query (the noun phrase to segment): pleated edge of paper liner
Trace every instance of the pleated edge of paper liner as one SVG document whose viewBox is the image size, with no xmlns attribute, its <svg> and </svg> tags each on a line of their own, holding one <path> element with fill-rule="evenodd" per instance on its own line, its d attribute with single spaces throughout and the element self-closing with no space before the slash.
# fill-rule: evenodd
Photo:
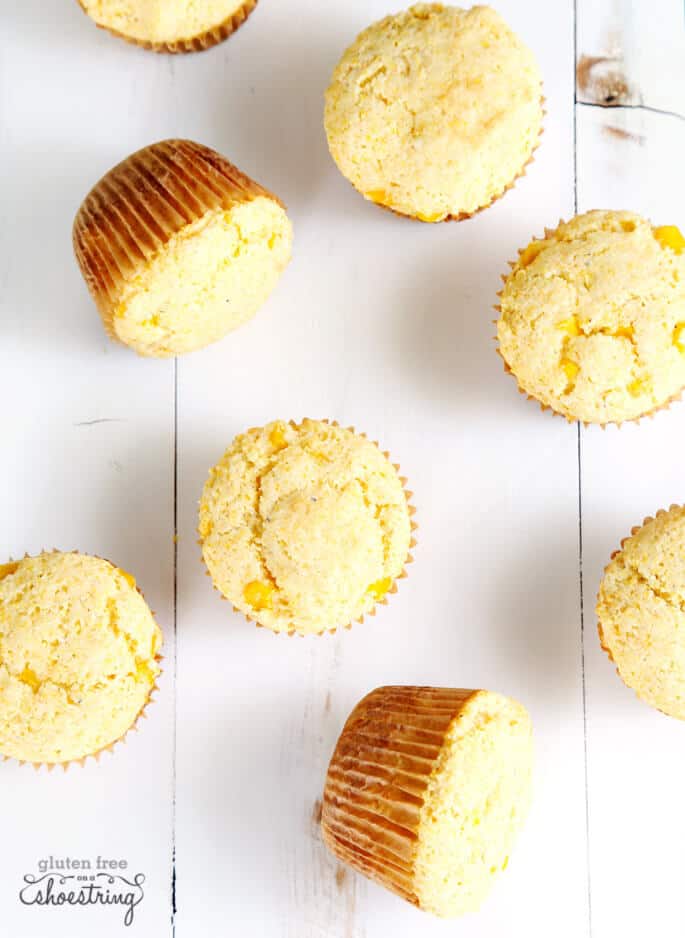
<svg viewBox="0 0 685 938">
<path fill-rule="evenodd" d="M 76 212 L 72 227 L 72 245 L 78 267 L 97 309 L 107 336 L 117 344 L 131 347 L 118 336 L 114 328 L 115 310 L 123 289 L 131 279 L 131 270 L 148 267 L 164 250 L 172 237 L 211 213 L 218 213 L 261 197 L 271 199 L 287 214 L 286 206 L 279 197 L 253 179 L 219 151 L 189 138 L 172 137 L 152 142 L 128 154 L 105 172 L 86 193 Z M 200 211 L 165 186 L 153 185 L 154 193 L 146 190 L 131 190 L 130 180 L 123 178 L 127 167 L 140 177 L 150 175 L 156 182 L 158 165 L 173 169 L 174 177 L 200 207 Z M 116 220 L 108 214 L 117 194 L 126 193 L 125 203 L 139 225 L 158 243 L 151 248 L 116 212 Z M 191 220 L 159 224 L 159 200 L 181 218 L 176 202 L 180 202 Z M 93 232 L 102 232 L 104 225 L 113 230 L 99 240 L 107 244 L 117 242 L 117 251 L 104 252 Z M 123 270 L 117 255 L 129 256 L 133 248 L 138 254 L 135 264 L 129 259 L 130 271 Z M 149 224 L 146 215 L 151 215 L 158 230 Z M 185 161 L 189 166 L 177 165 L 176 160 Z M 158 214 L 149 212 L 152 204 Z M 216 168 L 217 161 L 224 172 Z M 95 205 L 99 197 L 103 203 Z"/>
<path fill-rule="evenodd" d="M 75 759 L 66 760 L 62 762 L 53 762 L 25 760 L 20 759 L 0 753 L 0 763 L 12 762 L 21 766 L 30 766 L 38 772 L 44 767 L 50 772 L 57 768 L 62 768 L 65 774 L 72 765 L 77 765 L 84 768 L 88 759 L 94 759 L 97 763 L 105 752 L 113 753 L 116 746 L 123 745 L 129 733 L 138 731 L 140 719 L 147 719 L 147 711 L 150 705 L 157 701 L 153 695 L 159 691 L 158 682 L 164 672 L 161 666 L 152 686 L 148 692 L 145 702 L 138 712 L 135 719 L 125 732 L 110 743 L 96 751 Z M 25 553 L 22 559 L 40 556 L 44 554 L 73 554 L 94 557 L 109 564 L 119 572 L 126 573 L 121 567 L 106 558 L 93 554 L 87 554 L 76 549 L 65 551 L 55 548 L 49 550 L 42 549 L 39 554 L 31 554 Z M 136 580 L 135 590 L 145 600 L 153 620 L 159 629 L 163 639 L 163 633 L 156 618 Z M 157 654 L 154 660 L 158 664 L 164 659 L 164 655 Z M 10 557 L 5 563 L 12 563 L 17 562 Z"/>
<path fill-rule="evenodd" d="M 95 24 L 98 28 L 132 45 L 159 53 L 182 54 L 205 51 L 219 44 L 227 39 L 241 27 L 246 21 L 257 5 L 258 0 L 244 0 L 240 8 L 230 15 L 221 23 L 189 39 L 181 39 L 170 42 L 155 42 L 148 40 L 138 39 L 107 26 L 98 23 L 90 16 L 82 0 L 77 0 L 82 10 Z"/>
<path fill-rule="evenodd" d="M 685 510 L 685 505 L 674 503 L 667 509 L 660 509 L 656 511 L 654 516 L 646 516 L 640 524 L 635 525 L 631 528 L 630 533 L 621 540 L 619 548 L 612 552 L 608 562 L 604 568 L 595 602 L 595 613 L 597 620 L 597 629 L 601 647 L 611 661 L 616 667 L 616 673 L 623 684 L 633 692 L 640 702 L 673 719 L 679 719 L 655 706 L 641 697 L 634 688 L 627 684 L 618 670 L 618 665 L 609 647 L 605 644 L 604 631 L 598 609 L 602 584 L 605 576 L 612 563 L 623 551 L 626 544 L 646 526 L 674 510 Z"/>
<path fill-rule="evenodd" d="M 257 621 L 254 617 L 231 603 L 232 610 L 259 628 L 263 628 L 278 636 L 284 635 L 288 637 L 320 637 L 326 634 L 335 634 L 339 629 L 350 630 L 355 623 L 362 624 L 366 616 L 375 616 L 378 605 L 387 605 L 389 596 L 398 592 L 398 582 L 408 577 L 406 567 L 415 561 L 411 552 L 417 545 L 416 533 L 418 525 L 414 518 L 416 510 L 411 501 L 414 493 L 407 489 L 408 479 L 400 475 L 400 463 L 392 463 L 390 453 L 381 449 L 380 445 L 377 441 L 369 440 L 366 434 L 351 427 L 342 427 L 337 420 L 310 418 L 303 418 L 298 422 L 293 420 L 283 421 L 296 430 L 307 420 L 344 429 L 372 443 L 390 463 L 397 473 L 405 495 L 410 524 L 410 535 L 409 548 L 402 570 L 393 580 L 391 585 L 382 598 L 376 602 L 370 610 L 348 623 L 330 628 L 325 628 L 318 632 L 303 632 L 296 629 L 276 630 Z M 200 561 L 205 569 L 205 575 L 211 578 L 213 588 L 223 601 L 230 602 L 216 586 L 201 551 Z M 198 530 L 199 539 L 197 543 L 202 548 L 203 540 Z"/>
<path fill-rule="evenodd" d="M 530 155 L 516 175 L 504 187 L 500 192 L 491 197 L 487 203 L 469 212 L 461 212 L 457 214 L 449 214 L 435 222 L 428 221 L 408 212 L 402 212 L 382 203 L 373 200 L 351 183 L 353 187 L 364 199 L 377 207 L 393 214 L 401 218 L 425 224 L 436 224 L 465 221 L 486 210 L 506 195 L 526 175 L 529 168 L 535 161 L 535 154 L 540 145 L 544 131 L 543 120 L 548 115 L 545 107 L 546 99 L 543 95 L 540 100 L 542 113 L 541 122 L 536 141 L 532 148 Z"/>
<path fill-rule="evenodd" d="M 353 721 L 368 714 L 368 701 L 372 698 L 388 701 L 388 712 L 398 713 L 402 708 L 397 701 L 393 706 L 389 702 L 398 691 L 413 691 L 415 699 L 420 699 L 425 692 L 439 692 L 453 697 L 453 709 L 446 723 L 441 743 L 429 769 L 421 776 L 428 784 L 439 763 L 439 756 L 451 726 L 472 700 L 484 693 L 483 689 L 476 689 L 413 685 L 381 685 L 363 696 L 351 710 L 339 734 L 326 771 L 321 802 L 321 815 L 319 826 L 323 843 L 335 858 L 360 874 L 374 881 L 409 903 L 421 908 L 420 897 L 413 887 L 413 872 L 409 862 L 406 869 L 396 873 L 395 867 L 400 870 L 400 856 L 397 863 L 383 866 L 383 847 L 375 833 L 368 833 L 369 840 L 379 848 L 378 855 L 368 851 L 367 863 L 363 861 L 363 850 L 354 843 L 345 843 L 333 833 L 330 815 L 333 811 L 327 794 L 332 786 L 329 780 L 331 769 L 335 764 L 339 746 L 349 728 L 349 736 L 354 742 L 355 732 Z M 405 817 L 394 818 L 387 814 L 378 815 L 386 821 L 397 826 L 395 833 L 399 837 L 399 830 L 405 830 L 418 837 L 422 807 L 417 806 L 418 823 L 415 829 L 408 830 Z M 341 767 L 340 771 L 343 776 L 350 774 Z M 356 791 L 361 790 L 361 786 L 350 786 Z M 412 836 L 407 836 L 407 842 L 412 841 Z M 392 787 L 393 781 L 388 781 L 388 786 Z"/>
<path fill-rule="evenodd" d="M 518 392 L 528 400 L 538 404 L 542 412 L 550 411 L 552 416 L 560 417 L 570 424 L 580 424 L 586 428 L 597 426 L 604 430 L 611 426 L 615 426 L 619 429 L 626 423 L 639 424 L 641 420 L 652 419 L 660 412 L 669 410 L 672 404 L 681 401 L 685 385 L 662 403 L 637 416 L 623 420 L 589 421 L 569 416 L 557 410 L 549 404 L 545 404 L 522 387 L 517 376 L 510 367 L 499 346 L 499 340 L 497 333 L 492 338 L 498 344 L 495 350 L 503 363 L 504 372 L 513 378 L 516 383 Z M 530 244 L 547 239 L 556 232 L 561 225 L 567 223 L 564 219 L 560 218 L 556 228 L 545 227 L 543 237 L 539 238 L 534 237 L 525 247 L 517 249 L 519 259 Z M 507 261 L 510 269 L 509 273 L 499 275 L 504 285 L 507 283 L 518 261 Z M 497 327 L 501 314 L 501 306 L 499 302 L 492 307 L 499 317 L 491 322 Z M 497 292 L 497 297 L 501 298 L 504 287 Z"/>
</svg>

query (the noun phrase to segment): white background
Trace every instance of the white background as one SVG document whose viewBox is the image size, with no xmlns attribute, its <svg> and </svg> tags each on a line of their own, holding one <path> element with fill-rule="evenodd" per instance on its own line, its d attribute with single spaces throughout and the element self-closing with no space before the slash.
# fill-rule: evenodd
<svg viewBox="0 0 685 938">
<path fill-rule="evenodd" d="M 154 56 L 97 31 L 72 0 L 0 0 L 1 352 L 0 559 L 55 546 L 97 553 L 134 572 L 165 630 L 165 674 L 148 718 L 113 754 L 62 773 L 0 763 L 0 934 L 9 938 L 226 935 L 247 938 L 372 938 L 430 936 L 558 938 L 685 937 L 685 730 L 637 701 L 618 679 L 596 640 L 594 598 L 604 563 L 630 527 L 660 507 L 685 500 L 685 404 L 635 427 L 579 430 L 525 402 L 494 353 L 492 306 L 507 259 L 557 218 L 595 207 L 634 208 L 658 224 L 685 223 L 682 176 L 685 151 L 685 37 L 680 0 L 651 2 L 500 0 L 497 8 L 536 52 L 544 74 L 548 113 L 542 145 L 527 176 L 495 207 L 465 223 L 422 227 L 379 210 L 353 193 L 327 155 L 322 123 L 322 94 L 337 57 L 363 26 L 403 4 L 386 0 L 264 0 L 235 38 L 209 52 L 185 57 Z M 436 921 L 338 865 L 324 850 L 314 821 L 328 759 L 347 713 L 366 691 L 387 682 L 483 687 L 515 695 L 531 709 L 538 743 L 537 798 L 512 862 L 480 914 L 457 922 Z M 390 450 L 411 482 L 420 530 L 410 577 L 374 619 L 334 637 L 280 639 L 243 621 L 209 588 L 196 542 L 196 505 L 206 474 L 236 433 L 273 418 L 328 417 L 364 430 Z M 112 165 L 145 143 L 182 135 L 215 147 L 286 201 L 295 227 L 295 256 L 276 292 L 252 322 L 213 347 L 173 363 L 144 360 L 107 341 L 71 253 L 71 221 L 89 187 Z M 128 931 L 117 909 L 38 909 L 17 901 L 22 877 L 48 856 L 127 858 L 130 872 L 146 873 L 146 894 Z M 598 107 L 613 92 L 621 107 Z M 172 907 L 172 861 L 175 848 L 175 912 Z"/>
</svg>

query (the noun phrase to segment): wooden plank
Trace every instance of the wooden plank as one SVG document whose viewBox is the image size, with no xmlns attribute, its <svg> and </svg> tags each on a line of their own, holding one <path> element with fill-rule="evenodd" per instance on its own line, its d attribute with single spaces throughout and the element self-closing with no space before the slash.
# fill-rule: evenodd
<svg viewBox="0 0 685 938">
<path fill-rule="evenodd" d="M 685 928 L 682 882 L 685 871 L 681 848 L 685 828 L 679 807 L 681 783 L 685 770 L 681 724 L 649 709 L 624 687 L 598 643 L 594 607 L 601 574 L 610 555 L 630 529 L 658 509 L 683 500 L 683 459 L 685 455 L 685 410 L 681 404 L 651 420 L 602 432 L 593 428 L 583 432 L 582 453 L 583 554 L 585 610 L 588 742 L 589 832 L 593 933 L 596 938 L 610 938 L 617 934 L 632 938 L 648 933 L 676 936 Z M 685 204 L 682 195 L 681 158 L 685 150 L 685 123 L 678 118 L 641 109 L 600 109 L 578 106 L 578 194 L 580 211 L 596 207 L 630 208 L 652 219 L 655 224 L 683 224 Z M 654 10 L 645 4 L 633 7 L 637 17 L 630 30 L 641 39 L 640 61 L 652 64 L 625 73 L 631 85 L 643 88 L 642 97 L 652 105 L 683 113 L 685 109 L 685 83 L 671 85 L 663 77 L 678 73 L 685 58 L 685 37 L 678 2 L 659 4 L 659 15 L 649 29 L 645 23 Z M 581 2 L 581 21 L 595 18 L 598 4 Z M 605 16 L 596 16 L 599 22 L 610 22 L 608 2 Z M 581 58 L 594 47 L 579 44 Z"/>
<path fill-rule="evenodd" d="M 226 921 L 245 938 L 378 938 L 445 934 L 445 926 L 339 866 L 324 851 L 315 821 L 326 765 L 344 718 L 360 696 L 384 681 L 486 686 L 516 695 L 531 707 L 538 738 L 538 794 L 534 811 L 507 873 L 481 914 L 455 927 L 468 936 L 515 934 L 576 938 L 587 934 L 585 811 L 578 590 L 577 450 L 575 428 L 541 413 L 516 393 L 494 353 L 491 309 L 507 259 L 547 224 L 573 212 L 573 4 L 559 4 L 554 19 L 542 21 L 537 4 L 500 3 L 500 10 L 541 57 L 549 112 L 543 144 L 528 176 L 495 207 L 463 225 L 420 227 L 379 211 L 354 194 L 328 158 L 322 127 L 322 95 L 336 58 L 361 27 L 404 3 L 370 0 L 324 6 L 303 0 L 296 4 L 261 3 L 252 27 L 202 61 L 218 61 L 206 90 L 212 120 L 192 127 L 288 202 L 295 226 L 295 258 L 282 283 L 255 320 L 215 347 L 179 362 L 179 615 L 177 851 L 178 936 L 212 933 Z M 236 433 L 274 418 L 333 417 L 380 439 L 402 465 L 416 495 L 420 528 L 416 562 L 397 596 L 376 618 L 337 637 L 286 640 L 249 626 L 212 592 L 201 567 L 196 539 L 196 505 L 208 471 Z M 195 63 L 176 63 L 175 101 L 184 116 L 199 99 Z"/>
<path fill-rule="evenodd" d="M 98 32 L 75 5 L 27 1 L 3 12 L 0 58 L 2 65 L 1 129 L 3 170 L 0 181 L 4 223 L 0 230 L 0 293 L 2 333 L 0 380 L 3 401 L 0 560 L 47 548 L 78 549 L 107 557 L 134 573 L 165 633 L 165 671 L 157 697 L 140 729 L 98 762 L 51 772 L 0 762 L 2 797 L 0 804 L 0 931 L 12 938 L 109 936 L 125 932 L 122 907 L 45 907 L 21 905 L 18 896 L 24 874 L 40 875 L 38 861 L 56 858 L 128 860 L 126 875 L 145 874 L 144 899 L 135 911 L 132 933 L 162 936 L 170 934 L 173 684 L 173 540 L 173 363 L 148 363 L 107 341 L 72 255 L 70 227 L 80 201 L 102 172 L 160 129 L 142 107 L 130 109 L 135 87 L 148 83 L 159 108 L 167 98 L 169 75 L 155 89 L 153 74 L 161 64 Z"/>
</svg>

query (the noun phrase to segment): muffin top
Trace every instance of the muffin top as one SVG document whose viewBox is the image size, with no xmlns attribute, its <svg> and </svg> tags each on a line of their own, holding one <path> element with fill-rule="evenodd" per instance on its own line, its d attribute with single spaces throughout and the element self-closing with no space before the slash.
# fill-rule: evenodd
<svg viewBox="0 0 685 938">
<path fill-rule="evenodd" d="M 675 226 L 654 227 L 635 213 L 616 211 L 592 211 L 572 219 L 524 249 L 505 282 L 497 331 L 501 355 L 525 392 L 569 419 L 605 424 L 638 418 L 668 403 L 685 385 L 685 242 Z"/>
<path fill-rule="evenodd" d="M 507 866 L 516 836 L 529 811 L 532 792 L 533 745 L 530 716 L 522 705 L 502 695 L 487 691 L 476 691 L 466 702 L 449 726 L 438 759 L 423 796 L 415 859 L 415 887 L 421 908 L 443 917 L 453 917 L 477 910 L 491 889 L 495 879 Z"/>
<path fill-rule="evenodd" d="M 0 566 L 0 755 L 37 763 L 58 763 L 76 760 L 103 749 L 124 735 L 145 705 L 160 671 L 156 661 L 162 635 L 132 577 L 103 559 L 74 553 L 52 552 Z"/>
<path fill-rule="evenodd" d="M 649 519 L 626 540 L 607 566 L 600 586 L 597 608 L 600 635 L 603 646 L 617 666 L 621 678 L 643 700 L 667 714 L 685 720 L 685 507 L 674 506 L 668 511 L 660 511 L 654 519 Z"/>
<path fill-rule="evenodd" d="M 201 3 L 190 0 L 113 0 L 79 0 L 84 10 L 98 25 L 140 42 L 161 43 L 192 39 L 220 26 L 247 5 L 245 0 L 205 0 Z"/>
<path fill-rule="evenodd" d="M 238 436 L 211 472 L 201 498 L 199 525 L 203 556 L 216 588 L 237 608 L 272 631 L 305 634 L 320 633 L 359 618 L 385 596 L 403 570 L 410 544 L 410 518 L 406 495 L 396 470 L 377 446 L 353 431 L 320 421 L 304 420 L 301 424 L 276 422 Z"/>
<path fill-rule="evenodd" d="M 491 7 L 477 6 L 467 10 L 435 4 L 419 4 L 404 12 L 387 17 L 365 29 L 344 54 L 336 68 L 326 94 L 325 125 L 331 153 L 343 174 L 370 200 L 424 221 L 438 221 L 476 211 L 500 195 L 522 170 L 537 143 L 542 123 L 541 76 L 533 55 Z"/>
<path fill-rule="evenodd" d="M 251 318 L 272 292 L 291 255 L 292 227 L 284 209 L 274 198 L 258 196 L 237 204 L 225 211 L 210 211 L 175 234 L 139 272 L 124 283 L 111 322 L 111 329 L 117 339 L 144 356 L 167 357 L 200 349 L 219 339 Z"/>
</svg>

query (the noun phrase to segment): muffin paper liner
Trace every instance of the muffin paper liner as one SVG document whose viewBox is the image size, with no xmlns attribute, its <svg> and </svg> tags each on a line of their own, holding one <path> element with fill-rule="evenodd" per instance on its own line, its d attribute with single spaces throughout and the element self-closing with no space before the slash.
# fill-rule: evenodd
<svg viewBox="0 0 685 938">
<path fill-rule="evenodd" d="M 621 421 L 588 421 L 570 417 L 556 410 L 551 405 L 545 404 L 536 397 L 521 387 L 517 377 L 509 366 L 498 345 L 496 352 L 502 360 L 505 373 L 509 375 L 516 381 L 517 389 L 526 399 L 537 403 L 542 411 L 550 411 L 553 416 L 560 417 L 570 424 L 580 423 L 585 427 L 598 426 L 603 430 L 612 425 L 619 428 L 625 423 L 638 423 L 645 419 L 653 419 L 658 412 L 668 410 L 672 404 L 681 400 L 685 387 L 680 389 L 663 403 L 636 417 Z M 535 240 L 543 240 L 553 234 L 564 221 L 561 217 L 556 228 L 545 228 L 543 237 Z M 499 302 L 492 307 L 498 315 L 497 319 L 493 320 L 493 324 L 497 326 L 501 312 L 501 306 Z M 511 274 L 500 274 L 501 279 L 505 284 Z M 516 261 L 507 261 L 508 265 L 513 271 Z M 524 252 L 526 248 L 518 248 L 519 259 Z M 502 296 L 503 289 L 496 293 L 498 298 Z M 496 333 L 493 340 L 498 344 L 498 337 Z"/>
<path fill-rule="evenodd" d="M 259 628 L 264 628 L 270 631 L 275 635 L 285 635 L 289 637 L 319 637 L 327 633 L 335 634 L 339 628 L 350 630 L 354 623 L 363 623 L 366 616 L 375 616 L 378 605 L 387 605 L 389 596 L 398 592 L 398 581 L 408 577 L 406 567 L 415 561 L 412 554 L 408 553 L 402 570 L 381 599 L 377 601 L 368 612 L 346 624 L 325 629 L 319 632 L 305 633 L 300 632 L 296 629 L 275 631 L 259 622 L 252 616 L 231 603 L 232 610 L 239 614 Z M 417 509 L 410 503 L 414 493 L 407 489 L 407 477 L 399 476 L 405 494 L 410 522 L 411 536 L 409 546 L 410 551 L 417 545 L 415 533 L 418 529 L 418 525 L 413 518 Z M 341 426 L 338 421 L 317 418 L 318 422 L 337 427 Z M 360 437 L 368 439 L 365 433 L 358 431 L 353 427 L 347 427 L 346 429 Z M 371 441 L 380 450 L 387 460 L 392 460 L 389 452 L 381 450 L 377 441 Z M 212 579 L 212 586 L 219 594 L 222 600 L 229 601 L 216 586 Z M 201 554 L 201 562 L 205 568 L 205 575 L 212 578 Z M 295 421 L 289 420 L 289 425 L 294 428 L 301 425 Z M 390 463 L 399 474 L 400 464 Z M 201 538 L 197 544 L 202 545 Z"/>
<path fill-rule="evenodd" d="M 520 179 L 527 175 L 527 170 L 534 161 L 534 155 L 540 144 L 545 129 L 541 126 L 538 135 L 538 139 L 533 148 L 529 157 L 520 170 L 505 187 L 486 204 L 470 212 L 464 212 L 448 215 L 441 219 L 441 223 L 450 222 L 458 222 L 467 220 L 484 211 L 498 201 L 512 189 Z M 378 202 L 373 202 L 373 204 L 400 217 L 425 224 L 436 224 L 432 222 L 426 222 L 414 215 L 402 212 Z M 546 100 L 543 96 L 541 99 L 543 120 L 547 113 L 544 105 Z"/>
<path fill-rule="evenodd" d="M 170 139 L 153 144 L 134 153 L 114 167 L 95 185 L 80 206 L 73 225 L 73 245 L 78 264 L 99 311 L 108 335 L 118 342 L 113 326 L 113 318 L 123 287 L 141 267 L 145 267 L 173 236 L 208 213 L 228 210 L 237 204 L 262 196 L 283 204 L 275 196 L 252 180 L 214 150 L 188 140 Z"/>
<path fill-rule="evenodd" d="M 96 23 L 98 27 L 131 44 L 160 53 L 186 53 L 204 51 L 224 41 L 236 31 L 246 20 L 257 4 L 258 0 L 244 0 L 241 7 L 220 24 L 190 39 L 182 39 L 171 42 L 154 42 L 135 38 L 103 25 Z M 82 0 L 78 0 L 79 4 L 85 13 L 89 15 L 87 10 Z"/>
<path fill-rule="evenodd" d="M 375 689 L 355 707 L 345 724 L 330 762 L 324 788 L 321 827 L 324 843 L 337 858 L 415 905 L 421 904 L 414 888 L 414 866 L 421 811 L 427 786 L 434 770 L 450 724 L 477 690 L 403 686 Z"/>
<path fill-rule="evenodd" d="M 147 718 L 147 711 L 150 705 L 155 702 L 154 694 L 159 691 L 158 681 L 164 672 L 162 668 L 149 692 L 146 700 L 130 727 L 119 737 L 95 752 L 89 753 L 78 759 L 67 760 L 62 762 L 53 762 L 22 760 L 0 753 L 0 762 L 14 762 L 22 766 L 31 766 L 38 772 L 43 766 L 50 772 L 57 767 L 61 767 L 65 772 L 73 765 L 84 767 L 88 759 L 93 758 L 97 763 L 105 752 L 113 752 L 116 746 L 124 744 L 130 732 L 137 732 L 139 728 L 139 720 Z M 109 563 L 117 570 L 121 569 L 113 562 L 97 555 L 91 555 Z M 41 553 L 69 553 L 53 547 L 52 551 L 41 551 Z M 164 660 L 164 655 L 159 654 L 154 657 L 157 664 Z M 136 583 L 136 591 L 145 599 L 144 595 Z M 150 610 L 152 617 L 156 623 L 154 611 Z M 32 555 L 25 553 L 23 558 L 27 558 Z M 71 553 L 80 553 L 77 551 L 71 551 Z M 11 557 L 8 562 L 13 562 Z"/>
</svg>

